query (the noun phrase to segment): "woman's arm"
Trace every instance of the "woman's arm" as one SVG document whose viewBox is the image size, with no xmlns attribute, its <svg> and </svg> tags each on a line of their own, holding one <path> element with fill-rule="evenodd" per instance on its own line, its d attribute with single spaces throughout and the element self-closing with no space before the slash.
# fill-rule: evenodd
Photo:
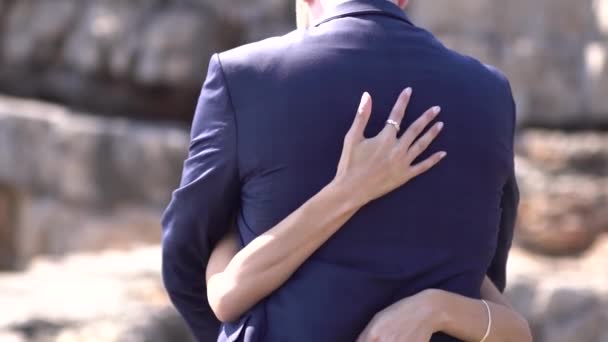
<svg viewBox="0 0 608 342">
<path fill-rule="evenodd" d="M 395 124 L 389 124 L 374 138 L 366 139 L 363 134 L 371 112 L 371 97 L 366 93 L 363 97 L 353 124 L 345 138 L 343 150 L 335 179 L 299 208 L 278 224 L 259 236 L 237 253 L 238 247 L 234 244 L 235 238 L 228 236 L 218 245 L 212 254 L 207 271 L 207 296 L 212 309 L 220 321 L 233 321 L 284 283 L 304 262 L 363 206 L 370 201 L 384 195 L 431 168 L 445 156 L 445 152 L 438 152 L 421 163 L 412 165 L 413 161 L 428 147 L 441 130 L 442 123 L 437 123 L 420 138 L 415 140 L 440 111 L 439 107 L 431 108 L 407 129 L 401 138 L 397 137 L 397 128 L 403 117 L 411 95 L 409 87 L 401 93 L 389 117 Z"/>
<path fill-rule="evenodd" d="M 358 340 L 358 342 L 379 341 L 392 341 L 389 336 L 396 336 L 398 341 L 419 342 L 428 342 L 433 333 L 442 332 L 466 342 L 477 342 L 482 341 L 488 326 L 488 312 L 482 301 L 441 290 L 429 289 L 395 303 L 375 316 Z M 492 320 L 491 330 L 485 342 L 531 342 L 532 338 L 530 329 L 525 319 L 512 308 L 506 299 L 498 290 L 487 276 L 482 285 L 481 292 L 482 296 L 487 302 L 491 310 Z"/>
<path fill-rule="evenodd" d="M 443 291 L 438 290 L 435 299 L 443 309 L 444 313 L 439 322 L 440 330 L 452 336 L 468 342 L 480 342 L 484 336 L 488 325 L 488 316 L 487 309 L 481 301 Z M 486 277 L 481 288 L 482 298 L 486 300 L 490 308 L 492 320 L 491 330 L 485 342 L 525 342 L 532 341 L 531 331 L 526 320 L 509 305 L 505 297 L 501 294 L 488 277 Z"/>
</svg>

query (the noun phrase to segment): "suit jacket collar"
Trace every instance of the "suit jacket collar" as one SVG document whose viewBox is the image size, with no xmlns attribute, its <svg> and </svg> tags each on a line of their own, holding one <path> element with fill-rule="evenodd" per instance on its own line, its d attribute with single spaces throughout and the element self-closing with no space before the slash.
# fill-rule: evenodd
<svg viewBox="0 0 608 342">
<path fill-rule="evenodd" d="M 356 16 L 370 14 L 377 14 L 395 18 L 404 21 L 412 26 L 412 23 L 401 8 L 395 4 L 386 0 L 350 0 L 337 5 L 333 8 L 322 18 L 313 25 L 318 26 L 324 23 L 335 19 L 352 16 Z"/>
</svg>

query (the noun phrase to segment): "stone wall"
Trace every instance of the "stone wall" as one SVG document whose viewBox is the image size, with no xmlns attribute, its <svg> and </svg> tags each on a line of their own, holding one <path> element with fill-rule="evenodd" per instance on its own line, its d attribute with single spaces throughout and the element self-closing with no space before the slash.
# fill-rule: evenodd
<svg viewBox="0 0 608 342">
<path fill-rule="evenodd" d="M 578 253 L 587 249 L 594 243 L 599 235 L 608 232 L 608 168 L 608 134 L 599 132 L 585 132 L 567 133 L 551 130 L 528 130 L 521 133 L 517 142 L 517 172 L 521 193 L 521 200 L 519 209 L 517 238 L 519 243 L 538 252 L 556 255 L 566 255 Z"/>
<path fill-rule="evenodd" d="M 0 92 L 56 101 L 100 113 L 135 117 L 190 121 L 193 107 L 206 72 L 206 65 L 211 53 L 294 29 L 293 0 L 58 0 L 0 0 Z M 608 13 L 608 0 L 432 0 L 412 0 L 408 12 L 416 23 L 434 32 L 449 46 L 499 67 L 510 77 L 518 105 L 520 124 L 548 127 L 608 127 Z"/>
<path fill-rule="evenodd" d="M 257 0 L 253 1 L 231 0 L 214 1 L 205 0 L 0 0 L 0 91 L 22 96 L 42 98 L 110 115 L 190 121 L 192 109 L 205 74 L 211 53 L 292 29 L 293 5 L 291 1 L 279 0 Z"/>
<path fill-rule="evenodd" d="M 186 128 L 150 124 L 122 119 L 107 119 L 73 111 L 61 106 L 0 96 L 0 269 L 14 269 L 24 267 L 31 257 L 40 254 L 60 255 L 76 250 L 100 250 L 110 248 L 121 248 L 144 243 L 158 243 L 160 239 L 160 215 L 179 179 L 183 160 L 186 156 L 189 137 Z"/>
<path fill-rule="evenodd" d="M 18 227 L 17 218 L 17 214 L 19 209 L 17 196 L 15 191 L 11 187 L 0 185 L 0 270 L 9 268 L 16 263 L 16 232 Z"/>
<path fill-rule="evenodd" d="M 513 305 L 529 322 L 536 342 L 608 342 L 608 273 L 604 271 L 608 268 L 608 236 L 604 236 L 591 248 L 580 255 L 560 258 L 548 257 L 530 253 L 517 247 L 512 250 L 508 267 L 508 287 L 506 293 Z"/>
<path fill-rule="evenodd" d="M 412 15 L 420 26 L 428 28 L 445 41 L 448 46 L 477 57 L 483 61 L 497 66 L 507 74 L 511 81 L 519 109 L 520 123 L 549 127 L 608 127 L 608 102 L 605 96 L 608 92 L 608 0 L 468 0 L 456 1 L 448 0 L 418 1 L 412 0 Z"/>
</svg>

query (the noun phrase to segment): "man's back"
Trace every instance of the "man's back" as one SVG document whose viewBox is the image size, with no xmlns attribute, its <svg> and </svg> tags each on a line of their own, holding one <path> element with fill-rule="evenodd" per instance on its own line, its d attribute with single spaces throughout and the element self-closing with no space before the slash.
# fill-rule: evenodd
<svg viewBox="0 0 608 342">
<path fill-rule="evenodd" d="M 225 326 L 224 335 L 249 341 L 353 341 L 375 313 L 398 300 L 428 288 L 439 288 L 478 299 L 482 280 L 488 270 L 500 287 L 504 287 L 504 265 L 511 232 L 501 232 L 503 189 L 513 192 L 513 151 L 514 107 L 508 84 L 503 77 L 472 59 L 457 54 L 445 48 L 427 32 L 412 25 L 398 7 L 386 0 L 355 0 L 339 5 L 328 18 L 307 31 L 298 31 L 222 53 L 218 57 L 234 114 L 235 162 L 240 194 L 237 224 L 243 243 L 247 243 L 279 222 L 333 179 L 340 156 L 343 138 L 353 119 L 361 93 L 368 91 L 373 97 L 373 113 L 365 135 L 373 136 L 383 128 L 393 103 L 402 89 L 408 86 L 413 87 L 413 96 L 402 127 L 406 127 L 430 106 L 441 105 L 440 121 L 445 122 L 445 130 L 421 159 L 439 150 L 446 150 L 449 156 L 438 166 L 404 186 L 364 207 L 319 250 L 278 290 L 259 304 L 239 322 Z M 446 336 L 437 336 L 432 341 L 451 341 Z M 250 336 L 246 337 L 243 327 L 248 327 Z"/>
</svg>

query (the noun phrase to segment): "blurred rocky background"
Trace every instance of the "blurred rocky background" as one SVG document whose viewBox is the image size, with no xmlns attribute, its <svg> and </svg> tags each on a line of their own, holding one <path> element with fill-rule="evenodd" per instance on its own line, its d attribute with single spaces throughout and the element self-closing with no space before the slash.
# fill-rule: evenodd
<svg viewBox="0 0 608 342">
<path fill-rule="evenodd" d="M 188 333 L 165 296 L 159 276 L 160 215 L 178 181 L 188 144 L 188 127 L 211 53 L 293 29 L 293 2 L 285 0 L 0 0 L 0 253 L 0 342 L 120 341 L 189 341 Z M 530 321 L 537 342 L 608 342 L 608 104 L 608 0 L 412 0 L 408 13 L 416 23 L 436 33 L 447 45 L 502 69 L 511 80 L 519 111 L 517 172 L 522 196 L 515 246 L 509 263 L 509 296 Z"/>
</svg>

